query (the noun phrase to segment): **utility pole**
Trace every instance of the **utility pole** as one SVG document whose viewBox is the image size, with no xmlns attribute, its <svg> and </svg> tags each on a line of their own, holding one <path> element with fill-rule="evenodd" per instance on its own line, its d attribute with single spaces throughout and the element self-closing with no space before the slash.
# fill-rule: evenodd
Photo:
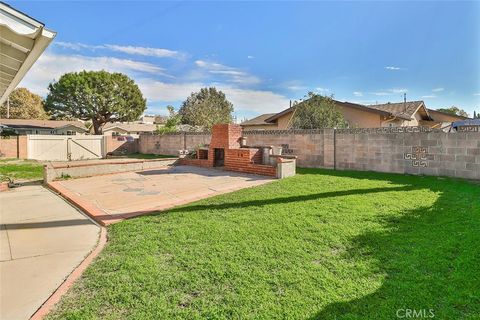
<svg viewBox="0 0 480 320">
<path fill-rule="evenodd" d="M 406 112 L 407 111 L 406 108 L 406 93 L 404 93 L 404 111 Z"/>
</svg>

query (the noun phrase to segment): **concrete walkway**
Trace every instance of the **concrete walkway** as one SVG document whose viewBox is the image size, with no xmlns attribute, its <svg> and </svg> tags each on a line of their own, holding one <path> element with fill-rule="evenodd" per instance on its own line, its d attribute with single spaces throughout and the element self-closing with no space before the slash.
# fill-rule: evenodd
<svg viewBox="0 0 480 320">
<path fill-rule="evenodd" d="M 39 185 L 31 185 L 0 193 L 0 319 L 5 320 L 28 319 L 44 302 L 82 261 L 95 246 L 98 240 L 100 228 L 58 196 Z"/>
</svg>

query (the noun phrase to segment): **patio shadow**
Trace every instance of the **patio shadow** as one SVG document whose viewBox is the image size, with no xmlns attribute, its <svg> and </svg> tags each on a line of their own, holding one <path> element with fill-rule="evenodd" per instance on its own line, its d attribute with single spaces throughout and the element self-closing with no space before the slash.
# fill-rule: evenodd
<svg viewBox="0 0 480 320">
<path fill-rule="evenodd" d="M 234 208 L 244 208 L 252 206 L 262 206 L 267 205 L 297 202 L 301 202 L 325 198 L 340 197 L 360 194 L 364 195 L 385 192 L 410 191 L 415 190 L 420 188 L 410 185 L 405 186 L 380 188 L 358 189 L 331 192 L 317 193 L 298 196 L 285 197 L 271 198 L 248 201 L 226 203 L 214 205 L 210 204 L 206 205 L 190 205 L 185 207 L 175 208 L 168 211 L 170 212 L 186 212 L 206 210 L 220 210 Z"/>
</svg>

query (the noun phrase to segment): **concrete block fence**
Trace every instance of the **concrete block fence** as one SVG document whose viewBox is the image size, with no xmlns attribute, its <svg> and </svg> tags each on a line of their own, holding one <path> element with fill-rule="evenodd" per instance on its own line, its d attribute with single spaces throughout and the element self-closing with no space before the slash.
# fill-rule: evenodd
<svg viewBox="0 0 480 320">
<path fill-rule="evenodd" d="M 467 132 L 447 133 L 434 129 L 419 127 L 404 127 L 400 128 L 341 129 L 297 130 L 271 130 L 247 131 L 243 133 L 247 140 L 247 145 L 252 147 L 261 146 L 282 146 L 283 153 L 297 156 L 297 165 L 301 167 L 328 168 L 343 170 L 361 170 L 385 172 L 457 177 L 471 179 L 480 179 L 480 133 L 477 128 Z M 179 149 L 193 149 L 200 144 L 209 144 L 211 136 L 206 133 L 182 133 L 162 135 L 141 135 L 139 142 L 139 153 L 168 154 L 177 155 Z"/>
</svg>

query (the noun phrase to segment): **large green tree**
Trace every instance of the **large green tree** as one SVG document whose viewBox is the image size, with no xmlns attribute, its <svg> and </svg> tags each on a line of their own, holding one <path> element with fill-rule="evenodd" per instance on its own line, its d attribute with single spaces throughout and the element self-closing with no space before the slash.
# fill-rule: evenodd
<svg viewBox="0 0 480 320">
<path fill-rule="evenodd" d="M 308 129 L 331 128 L 342 128 L 346 127 L 346 122 L 341 112 L 335 104 L 335 102 L 332 97 L 324 96 L 309 92 L 303 101 L 294 103 L 295 109 L 291 122 L 291 127 L 297 129 Z"/>
<path fill-rule="evenodd" d="M 45 104 L 46 108 L 51 114 L 53 118 L 76 118 L 87 121 L 91 119 L 95 134 L 102 134 L 102 129 L 104 124 L 109 122 L 126 121 L 136 121 L 146 108 L 146 102 L 139 88 L 132 79 L 125 75 L 120 73 L 111 73 L 104 71 L 83 71 L 81 72 L 69 73 L 62 75 L 58 82 L 51 83 L 49 86 L 49 92 Z"/>
<path fill-rule="evenodd" d="M 455 106 L 451 106 L 453 107 L 445 108 L 440 108 L 436 110 L 438 111 L 451 114 L 454 115 L 466 117 L 469 117 L 468 113 L 462 109 L 459 108 Z"/>
<path fill-rule="evenodd" d="M 181 121 L 181 117 L 180 116 L 175 110 L 173 106 L 169 105 L 166 107 L 169 114 L 169 115 L 164 125 L 165 126 L 157 126 L 157 128 L 156 132 L 160 134 L 175 132 L 177 131 L 177 125 L 179 125 Z"/>
<path fill-rule="evenodd" d="M 214 87 L 207 88 L 203 88 L 198 92 L 192 93 L 183 103 L 179 111 L 183 124 L 189 124 L 195 126 L 202 126 L 209 130 L 214 124 L 221 123 L 231 123 L 232 121 L 233 104 L 227 100 L 225 94 Z"/>
<path fill-rule="evenodd" d="M 40 96 L 35 94 L 31 92 L 25 88 L 18 88 L 10 93 L 9 98 L 9 108 L 8 117 L 15 119 L 48 119 L 48 116 L 44 109 L 43 100 Z M 0 106 L 0 118 L 7 118 L 7 101 Z"/>
</svg>

